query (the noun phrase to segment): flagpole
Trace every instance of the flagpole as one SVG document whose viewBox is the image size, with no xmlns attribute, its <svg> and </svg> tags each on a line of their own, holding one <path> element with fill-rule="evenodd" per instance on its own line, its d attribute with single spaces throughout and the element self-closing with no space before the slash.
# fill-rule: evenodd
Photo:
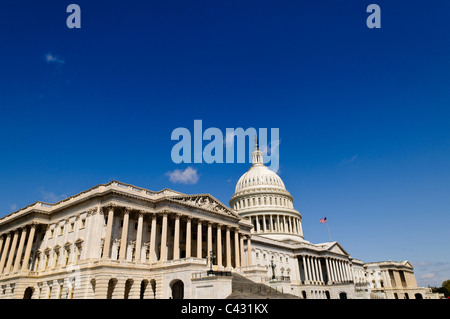
<svg viewBox="0 0 450 319">
<path fill-rule="evenodd" d="M 329 240 L 331 243 L 331 237 L 329 228 L 328 223 L 329 222 L 326 222 L 327 226 L 327 228 L 329 236 Z"/>
</svg>

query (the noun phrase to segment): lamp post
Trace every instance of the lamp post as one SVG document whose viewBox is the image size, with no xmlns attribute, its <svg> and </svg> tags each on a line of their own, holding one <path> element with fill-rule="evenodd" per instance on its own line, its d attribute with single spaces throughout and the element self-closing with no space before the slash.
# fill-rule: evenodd
<svg viewBox="0 0 450 319">
<path fill-rule="evenodd" d="M 213 268 L 212 270 L 213 266 L 213 261 L 215 257 L 215 254 L 214 256 L 213 251 L 210 251 L 208 259 L 210 263 L 210 271 L 212 274 Z"/>
<path fill-rule="evenodd" d="M 272 280 L 275 280 L 276 279 L 275 274 L 275 270 L 276 266 L 273 260 L 274 259 L 273 255 L 271 260 L 272 276 Z"/>
</svg>

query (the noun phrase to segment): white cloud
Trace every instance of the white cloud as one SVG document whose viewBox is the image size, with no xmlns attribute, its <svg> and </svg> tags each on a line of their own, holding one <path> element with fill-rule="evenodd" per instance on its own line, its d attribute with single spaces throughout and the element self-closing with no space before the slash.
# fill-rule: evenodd
<svg viewBox="0 0 450 319">
<path fill-rule="evenodd" d="M 224 140 L 224 144 L 228 147 L 232 147 L 234 144 L 234 138 L 236 135 L 236 133 L 234 131 L 230 132 L 231 131 L 227 132 L 225 137 Z"/>
<path fill-rule="evenodd" d="M 341 162 L 340 164 L 348 164 L 352 163 L 357 159 L 358 155 L 359 154 L 355 154 L 355 155 L 348 159 L 349 158 L 344 158 Z"/>
<path fill-rule="evenodd" d="M 178 169 L 165 173 L 169 176 L 169 180 L 174 183 L 191 184 L 195 184 L 199 181 L 199 176 L 197 172 L 197 169 L 195 169 L 191 167 L 187 167 L 187 168 L 183 170 Z"/>
<path fill-rule="evenodd" d="M 18 206 L 16 205 L 18 204 L 11 204 L 10 207 L 11 212 L 12 211 L 16 211 Z"/>
<path fill-rule="evenodd" d="M 46 62 L 49 63 L 58 64 L 56 65 L 61 65 L 65 63 L 65 60 L 56 55 L 55 55 L 51 53 L 46 53 L 44 57 Z"/>
<path fill-rule="evenodd" d="M 447 280 L 450 275 L 450 266 L 447 262 L 439 261 L 430 262 L 426 261 L 413 261 L 412 264 L 414 266 L 414 270 L 418 286 L 424 287 L 431 286 L 435 286 L 440 287 L 443 281 Z"/>
<path fill-rule="evenodd" d="M 43 201 L 53 203 L 59 202 L 61 200 L 67 198 L 67 195 L 63 194 L 59 194 L 59 195 L 53 192 L 46 191 L 42 186 L 41 188 L 40 186 L 39 191 L 41 194 Z"/>
<path fill-rule="evenodd" d="M 272 141 L 269 144 L 262 147 L 261 150 L 264 154 L 270 154 L 274 156 L 277 155 L 279 156 L 279 148 L 281 141 L 280 139 Z"/>
<path fill-rule="evenodd" d="M 420 279 L 431 279 L 436 277 L 436 274 L 434 273 L 426 273 L 428 274 L 424 274 L 420 276 Z"/>
</svg>

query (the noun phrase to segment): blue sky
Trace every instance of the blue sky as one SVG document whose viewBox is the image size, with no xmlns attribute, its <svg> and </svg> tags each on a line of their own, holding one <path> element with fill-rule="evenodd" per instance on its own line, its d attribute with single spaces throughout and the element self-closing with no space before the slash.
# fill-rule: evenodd
<svg viewBox="0 0 450 319">
<path fill-rule="evenodd" d="M 320 218 L 327 216 L 332 239 L 339 241 L 352 256 L 364 261 L 409 260 L 414 265 L 418 282 L 421 286 L 438 285 L 450 277 L 450 251 L 448 241 L 450 214 L 450 68 L 449 1 L 425 1 L 221 1 L 18 1 L 0 3 L 0 217 L 39 200 L 55 202 L 99 184 L 117 180 L 153 190 L 169 188 L 188 193 L 210 193 L 227 205 L 238 179 L 248 168 L 249 164 L 174 164 L 171 158 L 171 131 L 180 126 L 193 131 L 194 119 L 202 120 L 203 128 L 279 128 L 280 176 L 293 196 L 295 208 L 302 213 L 305 238 L 314 243 L 328 241 L 328 233 Z M 81 6 L 81 29 L 68 29 L 66 8 L 71 2 Z M 368 29 L 366 8 L 371 2 L 381 6 L 381 29 Z M 193 184 L 170 179 L 170 172 L 192 168 Z"/>
</svg>

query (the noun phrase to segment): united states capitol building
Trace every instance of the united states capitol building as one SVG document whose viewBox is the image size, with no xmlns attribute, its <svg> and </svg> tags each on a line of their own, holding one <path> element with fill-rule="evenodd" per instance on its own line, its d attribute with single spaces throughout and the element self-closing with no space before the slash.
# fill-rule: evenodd
<svg viewBox="0 0 450 319">
<path fill-rule="evenodd" d="M 364 262 L 354 258 L 337 241 L 314 244 L 304 238 L 301 213 L 293 207 L 293 198 L 278 175 L 267 168 L 263 162 L 263 154 L 256 143 L 252 156 L 253 162 L 250 168 L 238 181 L 228 207 L 209 194 L 188 195 L 168 189 L 156 192 L 116 181 L 94 187 L 54 204 L 37 202 L 0 219 L 0 299 L 113 299 L 226 298 L 239 292 L 244 293 L 247 286 L 236 284 L 237 277 L 262 287 L 267 287 L 269 293 L 311 299 L 417 299 L 438 298 L 427 288 L 417 287 L 412 265 L 407 261 Z"/>
</svg>

